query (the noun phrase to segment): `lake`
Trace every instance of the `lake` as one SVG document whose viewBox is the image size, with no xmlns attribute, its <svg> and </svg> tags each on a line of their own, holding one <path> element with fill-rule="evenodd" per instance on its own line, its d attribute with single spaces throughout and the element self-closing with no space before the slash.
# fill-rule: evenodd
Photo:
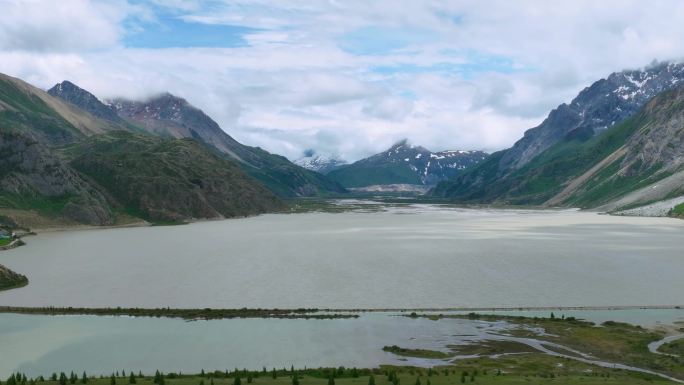
<svg viewBox="0 0 684 385">
<path fill-rule="evenodd" d="M 398 345 L 402 347 L 448 351 L 447 346 L 465 344 L 483 339 L 502 339 L 502 334 L 510 325 L 505 322 L 488 322 L 464 319 L 444 319 L 437 321 L 399 316 L 396 312 L 361 313 L 358 319 L 309 320 L 297 319 L 236 319 L 186 322 L 180 319 L 82 316 L 55 316 L 0 314 L 0 376 L 4 378 L 17 371 L 33 376 L 73 370 L 78 373 L 107 374 L 121 370 L 152 373 L 156 370 L 195 373 L 201 370 L 231 370 L 237 367 L 257 370 L 263 367 L 317 367 L 321 366 L 374 367 L 383 364 L 431 366 L 445 361 L 398 357 L 381 349 L 385 346 Z M 631 309 L 614 311 L 593 310 L 573 311 L 558 311 L 558 315 L 574 316 L 597 322 L 612 320 L 634 323 L 648 327 L 684 321 L 684 309 Z M 532 316 L 549 314 L 523 311 L 505 314 Z"/>
<path fill-rule="evenodd" d="M 278 214 L 241 219 L 203 222 L 182 226 L 105 229 L 44 233 L 26 239 L 28 245 L 0 254 L 0 263 L 29 277 L 28 287 L 0 293 L 0 305 L 32 306 L 145 307 L 295 308 L 300 307 L 337 308 L 415 308 L 662 305 L 682 305 L 684 294 L 684 255 L 682 248 L 684 221 L 664 218 L 617 217 L 577 211 L 529 210 L 480 210 L 431 205 L 410 205 L 373 212 Z"/>
</svg>

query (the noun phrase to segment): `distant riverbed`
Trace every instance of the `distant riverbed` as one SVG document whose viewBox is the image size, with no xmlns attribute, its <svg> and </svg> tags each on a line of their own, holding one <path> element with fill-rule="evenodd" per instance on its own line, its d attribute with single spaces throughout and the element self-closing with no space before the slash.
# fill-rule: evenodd
<svg viewBox="0 0 684 385">
<path fill-rule="evenodd" d="M 125 228 L 44 233 L 26 240 L 27 246 L 1 253 L 0 263 L 30 278 L 30 286 L 0 293 L 0 306 L 21 306 L 239 308 L 410 308 L 682 305 L 684 293 L 682 241 L 684 237 L 684 221 L 664 218 L 615 217 L 586 212 L 568 211 L 464 209 L 433 205 L 409 205 L 373 212 L 279 214 L 240 219 L 196 223 L 184 226 Z"/>
</svg>

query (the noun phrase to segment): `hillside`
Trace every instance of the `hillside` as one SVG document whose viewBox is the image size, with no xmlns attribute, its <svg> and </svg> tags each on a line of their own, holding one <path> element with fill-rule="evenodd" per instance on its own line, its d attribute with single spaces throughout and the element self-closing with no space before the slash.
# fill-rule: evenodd
<svg viewBox="0 0 684 385">
<path fill-rule="evenodd" d="M 235 163 L 208 152 L 202 145 L 190 139 L 169 140 L 119 131 L 108 134 L 95 136 L 65 149 L 72 166 L 104 188 L 129 214 L 151 221 L 179 221 L 190 218 L 208 218 L 244 216 L 281 210 L 286 206 L 265 188 L 243 172 Z"/>
<path fill-rule="evenodd" d="M 119 116 L 153 134 L 164 137 L 179 138 L 193 138 L 211 147 L 227 158 L 237 161 L 246 172 L 256 178 L 277 195 L 283 197 L 312 196 L 346 192 L 342 187 L 320 174 L 295 165 L 284 157 L 270 153 L 258 147 L 249 147 L 238 142 L 229 135 L 213 120 L 202 111 L 191 105 L 184 99 L 166 93 L 145 101 L 133 101 L 122 99 L 109 101 Z"/>
<path fill-rule="evenodd" d="M 0 75 L 0 213 L 14 220 L 20 225 L 71 225 L 76 224 L 115 225 L 123 213 L 153 221 L 177 221 L 186 219 L 242 216 L 283 209 L 283 203 L 254 179 L 243 172 L 234 161 L 218 156 L 209 148 L 193 139 L 157 138 L 149 134 L 136 134 L 129 131 L 143 131 L 102 111 L 97 112 L 103 119 L 34 87 L 18 79 Z M 89 109 L 99 106 L 99 101 L 82 92 L 79 101 Z M 64 84 L 61 91 L 79 89 Z"/>
<path fill-rule="evenodd" d="M 406 140 L 402 140 L 383 152 L 339 168 L 328 173 L 328 177 L 348 188 L 352 188 L 376 185 L 405 184 L 410 185 L 431 185 L 443 180 L 451 178 L 486 158 L 487 154 L 480 151 L 450 151 L 432 152 L 422 147 L 409 144 Z"/>
<path fill-rule="evenodd" d="M 648 102 L 636 115 L 593 136 L 587 137 L 570 135 L 553 145 L 520 168 L 513 171 L 502 178 L 497 178 L 495 165 L 507 153 L 503 152 L 496 153 L 482 165 L 463 175 L 454 182 L 440 184 L 431 194 L 438 196 L 449 197 L 463 200 L 520 204 L 541 204 L 554 206 L 599 207 L 610 210 L 648 203 L 684 194 L 684 87 L 669 91 L 665 91 Z M 476 190 L 471 187 L 482 177 L 496 182 L 481 185 Z"/>
<path fill-rule="evenodd" d="M 619 185 L 632 183 L 622 178 L 649 175 L 659 179 L 668 175 L 659 172 L 670 173 L 673 166 L 657 167 L 657 157 L 668 156 L 668 151 L 650 148 L 651 152 L 644 152 L 638 148 L 641 142 L 662 143 L 662 139 L 652 135 L 660 135 L 675 141 L 669 146 L 676 146 L 678 133 L 661 128 L 644 137 L 643 125 L 661 123 L 667 113 L 657 113 L 659 103 L 670 103 L 663 99 L 654 99 L 644 111 L 644 105 L 655 95 L 684 84 L 684 64 L 662 64 L 642 70 L 615 73 L 585 89 L 568 105 L 564 104 L 553 110 L 541 125 L 526 132 L 524 137 L 510 149 L 495 153 L 483 162 L 450 181 L 441 183 L 432 191 L 431 195 L 465 201 L 525 204 L 578 205 L 584 207 L 596 207 L 626 194 L 631 187 Z M 610 178 L 612 187 L 605 180 L 600 184 L 605 191 L 613 189 L 612 195 L 586 186 L 588 177 L 606 179 L 595 172 L 604 171 L 609 165 L 614 173 L 620 170 L 620 176 Z M 644 157 L 642 166 L 635 167 L 639 157 Z M 628 204 L 638 204 L 646 199 L 635 199 Z M 648 185 L 649 179 L 639 179 L 642 185 Z M 668 107 L 670 112 L 677 107 Z"/>
</svg>

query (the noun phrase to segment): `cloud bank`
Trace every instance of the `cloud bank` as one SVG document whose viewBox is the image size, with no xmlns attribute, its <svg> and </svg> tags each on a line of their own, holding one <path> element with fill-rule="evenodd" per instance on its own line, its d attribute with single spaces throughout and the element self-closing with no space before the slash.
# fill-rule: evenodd
<svg viewBox="0 0 684 385">
<path fill-rule="evenodd" d="M 244 143 L 297 159 L 306 148 L 354 160 L 378 152 L 404 137 L 433 150 L 454 149 L 478 149 L 493 151 L 510 146 L 526 129 L 538 125 L 552 107 L 569 100 L 584 87 L 614 71 L 645 66 L 654 60 L 677 60 L 683 57 L 684 2 L 676 0 L 635 1 L 625 0 L 554 2 L 539 0 L 515 1 L 401 1 L 397 0 L 357 1 L 260 0 L 214 1 L 184 0 L 162 1 L 102 0 L 25 1 L 0 0 L 4 16 L 0 21 L 0 72 L 19 77 L 45 89 L 66 78 L 104 98 L 121 96 L 140 99 L 165 90 L 183 97 L 215 118 L 225 131 Z"/>
</svg>

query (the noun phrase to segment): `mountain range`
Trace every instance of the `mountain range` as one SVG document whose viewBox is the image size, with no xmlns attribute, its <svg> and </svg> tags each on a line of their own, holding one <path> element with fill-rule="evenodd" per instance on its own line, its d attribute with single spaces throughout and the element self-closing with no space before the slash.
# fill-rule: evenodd
<svg viewBox="0 0 684 385">
<path fill-rule="evenodd" d="M 286 207 L 281 198 L 345 192 L 343 188 L 322 175 L 295 165 L 283 157 L 271 154 L 261 149 L 242 145 L 233 139 L 205 114 L 182 99 L 166 94 L 141 102 L 119 100 L 106 105 L 90 93 L 69 82 L 62 82 L 46 92 L 10 76 L 0 75 L 0 206 L 4 214 L 24 222 L 39 223 L 45 218 L 52 218 L 60 223 L 106 225 L 139 219 L 156 222 L 181 221 L 188 219 L 242 216 L 282 210 Z"/>
<path fill-rule="evenodd" d="M 467 202 L 582 207 L 612 210 L 628 208 L 684 194 L 684 95 L 684 64 L 662 63 L 644 69 L 618 72 L 598 81 L 581 91 L 575 99 L 554 109 L 540 125 L 529 130 L 512 148 L 495 153 L 479 164 L 465 171 L 452 180 L 443 182 L 430 192 L 432 196 Z"/>
<path fill-rule="evenodd" d="M 412 145 L 405 139 L 396 143 L 387 150 L 351 164 L 339 167 L 327 173 L 329 178 L 348 188 L 355 188 L 380 185 L 433 185 L 440 181 L 446 180 L 454 177 L 466 169 L 475 165 L 485 159 L 488 154 L 481 151 L 465 151 L 461 150 L 433 152 L 423 147 Z"/>
<path fill-rule="evenodd" d="M 238 142 L 229 135 L 214 121 L 202 111 L 188 103 L 185 99 L 166 93 L 156 96 L 144 101 L 133 101 L 120 98 L 101 102 L 93 95 L 69 82 L 65 81 L 48 90 L 49 94 L 60 98 L 96 116 L 101 116 L 114 123 L 123 123 L 153 135 L 173 139 L 191 138 L 205 145 L 221 156 L 237 162 L 245 172 L 257 179 L 280 197 L 314 196 L 329 193 L 343 193 L 345 189 L 319 174 L 305 169 L 292 163 L 284 157 L 272 154 L 260 148 L 247 146 Z"/>
<path fill-rule="evenodd" d="M 69 81 L 59 83 L 46 92 L 10 76 L 0 75 L 0 212 L 21 225 L 53 219 L 59 223 L 105 225 L 141 220 L 153 222 L 175 222 L 189 219 L 243 216 L 285 210 L 284 199 L 311 196 L 336 196 L 351 190 L 386 191 L 432 188 L 427 195 L 455 202 L 594 208 L 607 211 L 628 210 L 658 202 L 679 202 L 684 193 L 684 64 L 662 63 L 642 69 L 614 73 L 582 90 L 569 104 L 561 104 L 538 126 L 529 130 L 510 148 L 490 155 L 480 151 L 457 150 L 434 152 L 402 140 L 385 151 L 349 164 L 336 157 L 324 157 L 310 152 L 296 163 L 258 148 L 237 142 L 206 114 L 182 98 L 166 93 L 139 102 L 118 98 L 103 101 Z M 671 212 L 681 216 L 681 205 Z"/>
</svg>

